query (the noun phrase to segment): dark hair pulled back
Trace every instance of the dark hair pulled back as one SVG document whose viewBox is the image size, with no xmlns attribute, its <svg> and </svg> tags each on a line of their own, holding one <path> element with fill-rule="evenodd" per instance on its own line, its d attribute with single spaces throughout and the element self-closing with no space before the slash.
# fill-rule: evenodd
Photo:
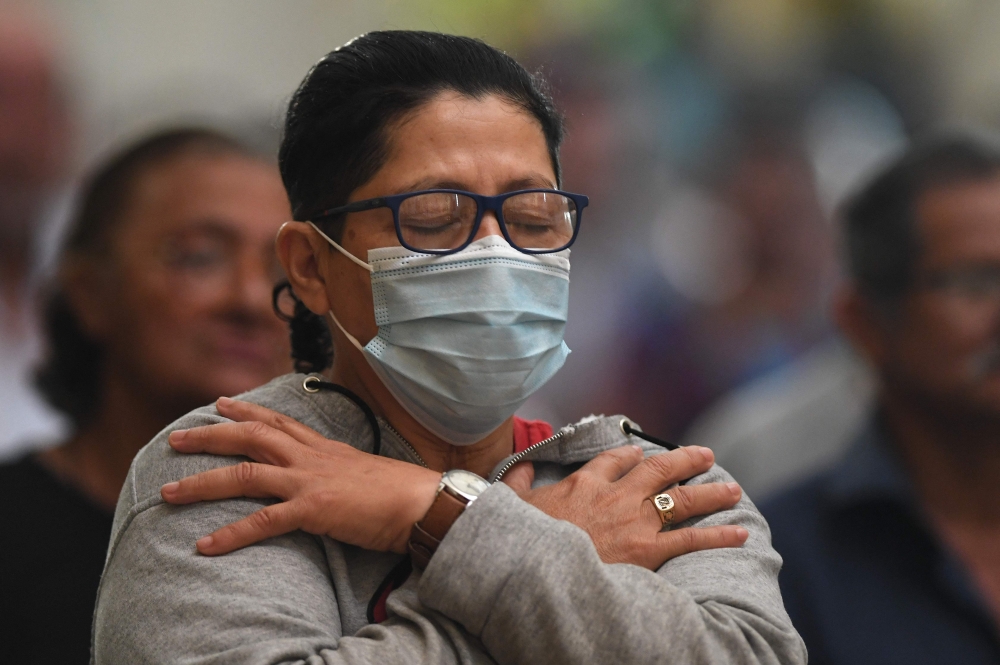
<svg viewBox="0 0 1000 665">
<path fill-rule="evenodd" d="M 132 192 L 144 176 L 157 166 L 179 156 L 193 153 L 228 154 L 257 157 L 256 153 L 233 138 L 214 130 L 203 128 L 176 128 L 159 132 L 142 139 L 107 159 L 84 183 L 75 215 L 68 228 L 58 266 L 61 271 L 69 261 L 81 259 L 102 260 L 111 249 L 114 233 L 120 223 Z M 86 334 L 60 283 L 63 275 L 58 275 L 46 294 L 43 315 L 43 330 L 47 347 L 46 358 L 35 374 L 36 386 L 51 405 L 68 416 L 77 428 L 87 425 L 99 409 L 102 397 L 101 386 L 105 356 L 103 345 Z"/>
<path fill-rule="evenodd" d="M 452 91 L 476 99 L 494 94 L 530 113 L 540 124 L 558 180 L 560 173 L 558 154 L 563 135 L 563 122 L 540 76 L 530 74 L 510 56 L 477 39 L 422 31 L 380 31 L 364 34 L 327 55 L 312 68 L 290 100 L 278 162 L 296 220 L 309 220 L 320 211 L 345 204 L 351 193 L 371 179 L 388 157 L 388 131 L 395 122 L 443 91 Z M 332 344 L 325 320 L 305 307 L 284 283 L 275 290 L 275 304 L 282 290 L 287 290 L 294 300 L 294 312 L 283 316 L 290 321 L 293 354 L 298 372 L 322 371 L 332 363 Z M 343 219 L 324 222 L 324 231 L 339 242 Z"/>
</svg>

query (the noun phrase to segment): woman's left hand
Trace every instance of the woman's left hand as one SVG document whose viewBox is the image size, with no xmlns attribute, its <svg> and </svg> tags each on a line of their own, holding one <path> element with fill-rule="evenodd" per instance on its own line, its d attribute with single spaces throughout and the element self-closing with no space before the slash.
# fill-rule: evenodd
<svg viewBox="0 0 1000 665">
<path fill-rule="evenodd" d="M 224 455 L 245 455 L 255 460 L 208 471 L 162 486 L 161 495 L 167 503 L 178 504 L 242 497 L 282 499 L 241 520 L 217 530 L 197 542 L 198 551 L 206 555 L 221 555 L 269 538 L 300 529 L 316 535 L 328 535 L 343 542 L 373 550 L 405 553 L 413 524 L 421 520 L 433 502 L 442 474 L 410 463 L 364 453 L 344 443 L 328 439 L 307 426 L 265 407 L 221 397 L 217 402 L 218 413 L 235 422 L 175 431 L 168 436 L 171 447 L 178 452 Z M 346 510 L 330 510 L 329 506 L 346 506 Z"/>
</svg>

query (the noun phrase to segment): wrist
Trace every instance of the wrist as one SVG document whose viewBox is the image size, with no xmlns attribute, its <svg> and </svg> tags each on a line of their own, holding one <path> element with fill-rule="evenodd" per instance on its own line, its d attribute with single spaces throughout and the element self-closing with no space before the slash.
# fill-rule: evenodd
<svg viewBox="0 0 1000 665">
<path fill-rule="evenodd" d="M 393 550 L 400 553 L 406 553 L 413 526 L 424 518 L 434 501 L 443 475 L 442 473 L 420 467 L 407 487 L 410 491 L 409 499 L 403 503 L 408 508 L 398 514 L 402 517 L 401 532 Z"/>
<path fill-rule="evenodd" d="M 413 526 L 408 547 L 414 567 L 424 569 L 453 525 L 470 505 L 489 487 L 490 483 L 469 470 L 453 469 L 443 474 L 433 502 L 423 518 Z"/>
</svg>

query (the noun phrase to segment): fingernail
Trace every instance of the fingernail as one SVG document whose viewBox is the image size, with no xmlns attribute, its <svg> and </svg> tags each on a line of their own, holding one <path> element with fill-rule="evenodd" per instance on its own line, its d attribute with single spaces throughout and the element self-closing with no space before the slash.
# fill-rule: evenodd
<svg viewBox="0 0 1000 665">
<path fill-rule="evenodd" d="M 708 448 L 703 447 L 699 449 L 702 456 L 705 461 L 712 461 L 713 457 L 712 451 Z"/>
<path fill-rule="evenodd" d="M 186 437 L 188 430 L 184 429 L 180 429 L 174 431 L 169 434 L 168 439 L 171 442 L 175 442 L 183 440 Z"/>
<path fill-rule="evenodd" d="M 196 542 L 196 546 L 200 549 L 205 549 L 209 547 L 213 544 L 214 539 L 211 535 L 203 537 Z"/>
<path fill-rule="evenodd" d="M 739 495 L 741 491 L 738 483 L 734 482 L 730 482 L 726 484 L 726 485 L 730 492 L 735 496 Z"/>
<path fill-rule="evenodd" d="M 161 492 L 171 494 L 177 491 L 179 487 L 179 482 L 169 482 L 171 483 L 164 484 L 161 489 Z"/>
<path fill-rule="evenodd" d="M 633 444 L 631 447 L 636 450 L 642 452 L 642 447 L 638 445 Z"/>
<path fill-rule="evenodd" d="M 224 396 L 220 396 L 217 400 L 217 404 L 222 405 L 228 405 L 235 401 L 234 400 L 228 397 Z"/>
<path fill-rule="evenodd" d="M 749 537 L 749 533 L 746 528 L 741 527 L 737 527 L 735 531 L 737 536 L 741 540 L 745 540 Z"/>
</svg>

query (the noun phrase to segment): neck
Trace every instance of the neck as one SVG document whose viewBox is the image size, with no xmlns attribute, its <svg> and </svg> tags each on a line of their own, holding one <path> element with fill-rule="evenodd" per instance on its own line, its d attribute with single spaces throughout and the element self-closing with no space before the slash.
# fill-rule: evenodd
<svg viewBox="0 0 1000 665">
<path fill-rule="evenodd" d="M 996 480 L 1000 475 L 1000 421 L 994 419 L 946 418 L 908 402 L 885 395 L 883 405 L 894 442 L 913 481 L 934 531 L 965 564 L 996 624 L 1000 626 L 1000 502 L 996 490 Z"/>
<path fill-rule="evenodd" d="M 997 479 L 1000 475 L 1000 419 L 948 418 L 894 395 L 884 395 L 883 407 L 894 442 L 917 489 L 923 497 L 934 497 L 929 511 L 947 515 L 950 522 L 1000 526 L 1000 493 L 996 492 Z"/>
<path fill-rule="evenodd" d="M 162 401 L 153 396 L 147 395 L 126 382 L 109 378 L 103 387 L 101 407 L 95 419 L 80 429 L 64 444 L 39 454 L 39 461 L 56 475 L 80 491 L 97 505 L 109 511 L 113 511 L 133 459 L 137 452 L 159 432 L 179 415 L 176 411 L 158 408 Z"/>
<path fill-rule="evenodd" d="M 455 446 L 444 441 L 430 432 L 413 418 L 395 399 L 355 348 L 336 348 L 334 365 L 329 374 L 331 380 L 353 391 L 371 407 L 375 413 L 389 422 L 413 447 L 431 469 L 442 472 L 453 469 L 466 469 L 486 478 L 499 461 L 513 453 L 513 419 L 508 419 L 496 430 L 480 441 L 468 446 Z"/>
</svg>

